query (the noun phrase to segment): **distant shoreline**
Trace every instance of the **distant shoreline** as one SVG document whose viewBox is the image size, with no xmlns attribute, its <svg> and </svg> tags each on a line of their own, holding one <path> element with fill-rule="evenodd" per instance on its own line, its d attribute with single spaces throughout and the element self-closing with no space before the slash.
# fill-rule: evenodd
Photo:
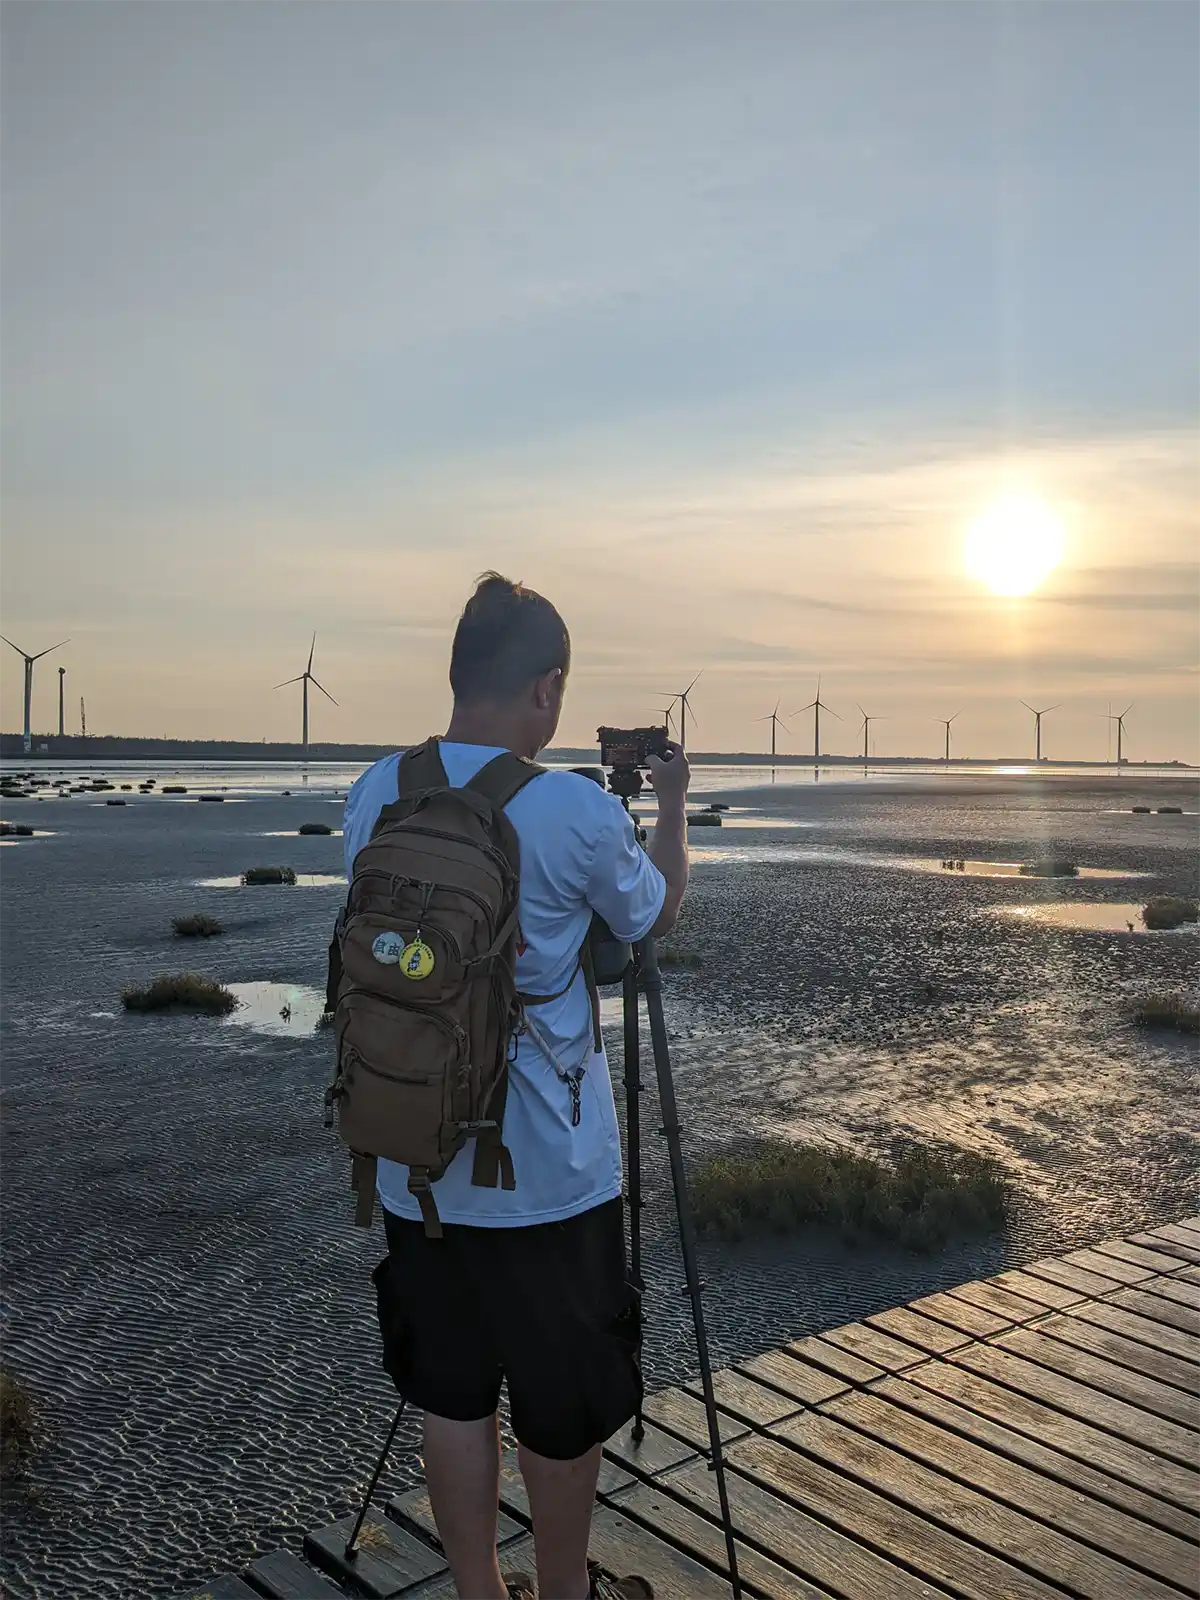
<svg viewBox="0 0 1200 1600">
<path fill-rule="evenodd" d="M 78 736 L 34 735 L 32 753 L 25 753 L 20 734 L 0 733 L 0 760 L 7 762 L 117 761 L 122 760 L 271 763 L 294 764 L 306 760 L 303 745 L 239 741 L 203 741 L 105 736 Z M 822 755 L 817 763 L 812 755 L 747 752 L 689 752 L 692 763 L 701 765 L 860 768 L 866 765 L 871 769 L 1013 767 L 1050 771 L 1059 768 L 1091 768 L 1098 772 L 1118 770 L 1114 762 L 1070 759 L 1034 761 L 1024 756 L 952 757 L 948 763 L 936 755 L 904 756 L 873 756 L 865 764 L 861 755 Z M 310 744 L 306 759 L 311 763 L 372 762 L 404 746 L 399 744 L 324 744 Z M 1120 772 L 1166 771 L 1184 773 L 1200 771 L 1198 766 L 1178 761 L 1126 761 L 1121 762 Z M 547 760 L 598 765 L 598 749 L 562 747 L 545 751 Z"/>
</svg>

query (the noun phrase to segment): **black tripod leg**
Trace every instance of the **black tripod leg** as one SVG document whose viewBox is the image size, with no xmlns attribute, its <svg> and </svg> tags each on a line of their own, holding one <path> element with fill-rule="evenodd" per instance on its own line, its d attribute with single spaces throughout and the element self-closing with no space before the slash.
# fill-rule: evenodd
<svg viewBox="0 0 1200 1600">
<path fill-rule="evenodd" d="M 644 1287 L 641 1269 L 641 1213 L 643 1205 L 641 1189 L 640 1120 L 640 1046 L 636 965 L 632 962 L 623 980 L 624 1061 L 627 1128 L 627 1149 L 630 1262 L 631 1280 L 640 1294 Z M 639 1443 L 644 1436 L 642 1405 L 640 1399 L 632 1430 L 632 1440 Z"/>
<path fill-rule="evenodd" d="M 645 993 L 663 1125 L 669 1156 L 687 1290 L 691 1303 L 711 1452 L 711 1466 L 715 1473 L 732 1589 L 734 1600 L 740 1600 L 741 1592 L 732 1522 L 728 1499 L 723 1456 L 702 1305 L 694 1232 L 682 1155 L 679 1122 L 662 1005 L 661 980 L 654 940 L 648 937 L 637 947 L 642 987 Z"/>
<path fill-rule="evenodd" d="M 391 1449 L 400 1420 L 405 1408 L 403 1399 L 394 1417 L 382 1452 L 378 1460 L 352 1532 L 344 1547 L 344 1559 L 349 1562 L 353 1560 L 357 1554 L 356 1545 L 370 1502 Z"/>
</svg>

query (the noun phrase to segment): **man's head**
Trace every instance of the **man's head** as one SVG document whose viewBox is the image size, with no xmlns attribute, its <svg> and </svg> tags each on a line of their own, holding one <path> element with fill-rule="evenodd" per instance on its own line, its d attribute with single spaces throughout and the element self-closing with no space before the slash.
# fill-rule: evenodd
<svg viewBox="0 0 1200 1600">
<path fill-rule="evenodd" d="M 450 680 L 455 699 L 454 723 L 496 727 L 496 742 L 517 743 L 535 753 L 550 742 L 558 725 L 565 682 L 570 663 L 570 638 L 565 624 L 554 606 L 541 595 L 492 571 L 482 575 L 458 622 L 451 653 Z"/>
</svg>

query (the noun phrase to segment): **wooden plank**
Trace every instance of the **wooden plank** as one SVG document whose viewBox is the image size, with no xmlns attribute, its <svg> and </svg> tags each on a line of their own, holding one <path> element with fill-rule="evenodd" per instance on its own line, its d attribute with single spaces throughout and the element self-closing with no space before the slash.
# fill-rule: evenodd
<svg viewBox="0 0 1200 1600">
<path fill-rule="evenodd" d="M 519 1572 L 532 1579 L 536 1571 L 536 1560 L 533 1537 L 525 1533 L 516 1543 L 505 1547 L 501 1557 L 501 1569 L 503 1577 Z M 425 1582 L 406 1592 L 402 1600 L 459 1600 L 458 1591 L 452 1577 L 447 1573 L 439 1577 Z"/>
<path fill-rule="evenodd" d="M 634 1443 L 632 1439 L 632 1423 L 628 1423 L 604 1445 L 605 1457 L 628 1475 L 647 1478 L 691 1459 L 698 1453 L 691 1445 L 682 1442 L 671 1434 L 647 1423 L 642 1441 Z"/>
<path fill-rule="evenodd" d="M 1182 1359 L 1200 1363 L 1200 1334 L 1194 1334 L 1154 1322 L 1107 1300 L 1085 1302 L 1065 1314 L 1108 1329 L 1156 1349 L 1166 1351 Z"/>
<path fill-rule="evenodd" d="M 664 1491 L 667 1479 L 660 1478 L 649 1484 L 636 1484 L 613 1500 L 614 1509 L 701 1560 L 726 1572 L 727 1555 L 723 1528 Z M 736 1543 L 739 1577 L 773 1600 L 828 1600 L 827 1591 L 821 1590 L 739 1539 Z M 734 1513 L 735 1529 L 744 1522 L 741 1514 Z"/>
<path fill-rule="evenodd" d="M 428 1540 L 438 1549 L 442 1548 L 430 1500 L 427 1486 L 423 1484 L 387 1501 L 385 1510 L 388 1517 Z M 501 1510 L 498 1514 L 497 1541 L 501 1547 L 522 1535 L 524 1528 Z"/>
<path fill-rule="evenodd" d="M 1170 1582 L 1186 1586 L 1196 1571 L 1197 1552 L 1191 1545 L 1095 1499 L 889 1402 L 887 1387 L 900 1381 L 889 1378 L 870 1393 L 855 1392 L 827 1403 L 821 1410 L 887 1446 L 961 1482 L 980 1493 L 1047 1524 L 1087 1547 L 1073 1559 L 1074 1581 L 1083 1593 L 1163 1597 L 1167 1592 L 1161 1584 L 1130 1571 L 1124 1562 Z M 1054 1569 L 1043 1567 L 1039 1548 L 1037 1570 L 1054 1577 Z M 1107 1552 L 1120 1551 L 1120 1561 Z"/>
<path fill-rule="evenodd" d="M 788 1350 L 773 1350 L 738 1365 L 740 1370 L 761 1383 L 765 1383 L 806 1404 L 815 1404 L 845 1390 L 848 1385 L 844 1379 L 838 1378 L 794 1357 Z"/>
<path fill-rule="evenodd" d="M 946 1293 L 936 1293 L 911 1302 L 909 1308 L 936 1319 L 957 1330 L 977 1338 L 986 1337 L 1011 1325 L 1015 1319 L 1009 1316 L 1002 1316 L 975 1304 Z"/>
<path fill-rule="evenodd" d="M 1176 1273 L 1177 1280 L 1192 1284 L 1200 1284 L 1200 1268 L 1192 1267 L 1188 1267 Z"/>
<path fill-rule="evenodd" d="M 424 1579 L 440 1574 L 447 1567 L 444 1558 L 390 1521 L 369 1515 L 363 1524 L 355 1554 L 351 1562 L 346 1562 L 343 1551 L 356 1519 L 350 1516 L 304 1536 L 304 1551 L 311 1561 L 341 1582 L 351 1582 L 373 1600 L 387 1600 Z"/>
<path fill-rule="evenodd" d="M 943 1354 L 968 1342 L 968 1337 L 952 1331 L 939 1322 L 924 1316 L 909 1307 L 898 1307 L 864 1318 L 865 1325 L 904 1341 L 920 1350 L 934 1355 Z"/>
<path fill-rule="evenodd" d="M 1036 1325 L 1036 1333 L 1061 1340 L 1120 1366 L 1145 1375 L 1194 1395 L 1200 1387 L 1200 1369 L 1191 1362 L 1168 1353 L 1128 1339 L 1118 1333 L 1068 1314 L 1061 1314 Z"/>
<path fill-rule="evenodd" d="M 967 1600 L 1063 1600 L 1060 1591 L 886 1497 L 773 1438 L 753 1436 L 732 1447 L 730 1459 L 738 1471 L 818 1517 Z"/>
<path fill-rule="evenodd" d="M 1007 1326 L 1025 1322 L 1045 1314 L 1051 1307 L 1045 1302 L 1018 1295 L 995 1283 L 983 1281 L 958 1286 L 947 1292 L 948 1297 L 988 1311 L 1001 1318 Z"/>
<path fill-rule="evenodd" d="M 731 1593 L 730 1583 L 610 1507 L 604 1507 L 593 1519 L 589 1549 L 590 1556 L 613 1574 L 636 1573 L 646 1578 L 652 1586 L 656 1600 L 727 1600 Z"/>
<path fill-rule="evenodd" d="M 835 1470 L 850 1474 L 920 1515 L 1004 1558 L 1019 1555 L 1021 1564 L 1087 1600 L 1135 1600 L 1167 1600 L 1171 1593 L 1160 1581 L 1142 1575 L 1049 1526 L 919 1462 L 879 1441 L 831 1419 L 830 1409 L 849 1409 L 857 1400 L 895 1410 L 867 1395 L 848 1395 L 826 1404 L 823 1415 L 810 1413 L 780 1425 L 772 1434 L 790 1441 Z"/>
<path fill-rule="evenodd" d="M 1172 1505 L 1093 1465 L 1095 1454 L 1089 1447 L 1086 1429 L 1072 1442 L 1083 1459 L 1043 1442 L 1044 1431 L 1036 1417 L 1013 1418 L 1005 1391 L 995 1389 L 1000 1413 L 1033 1429 L 1037 1436 L 992 1420 L 972 1406 L 959 1403 L 933 1387 L 909 1379 L 890 1377 L 880 1381 L 872 1391 L 970 1439 L 1135 1517 L 1194 1542 L 1200 1541 L 1200 1516 Z M 960 1383 L 963 1400 L 968 1400 L 987 1381 L 948 1367 L 944 1372 Z M 1144 1465 L 1144 1476 L 1157 1481 L 1158 1461 L 1151 1457 Z M 1059 1435 L 1066 1420 L 1051 1415 L 1051 1428 Z M 1098 1434 L 1102 1450 L 1119 1443 Z"/>
<path fill-rule="evenodd" d="M 1200 1261 L 1200 1240 L 1192 1230 L 1184 1229 L 1174 1225 L 1170 1225 L 1133 1236 L 1133 1242 L 1171 1253 L 1190 1261 Z"/>
<path fill-rule="evenodd" d="M 1148 1268 L 1093 1249 L 1080 1249 L 1061 1258 L 1061 1262 L 1080 1267 L 1105 1277 L 1129 1284 L 1138 1282 L 1143 1278 L 1150 1276 L 1158 1269 Z"/>
<path fill-rule="evenodd" d="M 1164 1297 L 1180 1305 L 1193 1310 L 1200 1310 L 1200 1286 L 1182 1280 L 1178 1277 L 1157 1276 L 1144 1279 L 1136 1286 L 1143 1292 Z"/>
<path fill-rule="evenodd" d="M 852 1384 L 866 1384 L 884 1375 L 883 1369 L 818 1336 L 813 1336 L 790 1343 L 786 1348 L 791 1355 L 848 1380 Z"/>
<path fill-rule="evenodd" d="M 245 1576 L 254 1589 L 271 1600 L 343 1600 L 343 1591 L 331 1585 L 310 1566 L 290 1551 L 280 1549 L 257 1559 L 246 1569 Z"/>
<path fill-rule="evenodd" d="M 891 1563 L 858 1541 L 805 1514 L 795 1505 L 733 1470 L 726 1478 L 734 1526 L 750 1542 L 820 1585 L 827 1585 L 846 1600 L 877 1600 L 884 1594 L 891 1600 L 927 1600 L 945 1591 Z M 663 1475 L 655 1484 L 718 1520 L 719 1504 L 714 1475 L 705 1466 L 692 1464 Z"/>
<path fill-rule="evenodd" d="M 1117 1239 L 1103 1242 L 1093 1248 L 1101 1256 L 1117 1258 L 1156 1273 L 1170 1272 L 1178 1268 L 1179 1262 L 1175 1256 L 1125 1240 Z"/>
<path fill-rule="evenodd" d="M 1189 1308 L 1179 1306 L 1163 1297 L 1147 1294 L 1141 1287 L 1126 1289 L 1107 1297 L 1108 1302 L 1136 1312 L 1148 1319 L 1194 1334 L 1200 1333 L 1200 1316 Z"/>
<path fill-rule="evenodd" d="M 1027 1329 L 996 1336 L 995 1344 L 1040 1365 L 1092 1386 L 1096 1390 L 1187 1427 L 1197 1424 L 1197 1404 L 1194 1398 L 1179 1390 L 1056 1339 L 1048 1338 L 1039 1330 Z M 1200 1438 L 1193 1445 L 1193 1451 L 1200 1451 Z"/>
<path fill-rule="evenodd" d="M 992 1277 L 988 1282 L 1023 1298 L 1054 1309 L 1062 1309 L 1085 1297 L 1075 1290 L 1022 1270 L 1011 1269 Z"/>
<path fill-rule="evenodd" d="M 1189 1467 L 1195 1457 L 1195 1435 L 1190 1430 L 1095 1389 L 1057 1372 L 992 1345 L 978 1344 L 956 1353 L 949 1360 L 962 1363 L 973 1371 L 1078 1418 L 1088 1421 Z"/>
<path fill-rule="evenodd" d="M 826 1331 L 822 1336 L 824 1341 L 886 1371 L 901 1371 L 921 1360 L 928 1359 L 925 1352 L 862 1323 L 851 1323 Z"/>
<path fill-rule="evenodd" d="M 645 1399 L 644 1416 L 663 1429 L 673 1433 L 691 1445 L 693 1451 L 707 1451 L 709 1447 L 709 1429 L 703 1402 L 681 1389 L 673 1387 L 659 1392 Z M 722 1444 L 740 1437 L 748 1431 L 746 1424 L 718 1410 L 717 1418 Z"/>
<path fill-rule="evenodd" d="M 241 1578 L 234 1575 L 221 1575 L 210 1581 L 206 1586 L 187 1597 L 187 1600 L 261 1600 L 259 1593 L 244 1582 Z"/>
<path fill-rule="evenodd" d="M 1029 1265 L 1025 1270 L 1026 1275 L 1054 1284 L 1075 1292 L 1077 1296 L 1094 1297 L 1105 1294 L 1122 1286 L 1123 1280 L 1113 1275 L 1106 1275 L 1054 1258 L 1047 1258 Z"/>
<path fill-rule="evenodd" d="M 740 1373 L 729 1369 L 724 1369 L 713 1374 L 714 1393 L 718 1406 L 737 1418 L 752 1425 L 765 1426 L 796 1413 L 799 1407 L 795 1400 L 780 1394 L 777 1390 L 767 1387 Z M 683 1386 L 687 1393 L 703 1403 L 703 1388 L 697 1378 Z M 703 1444 L 709 1444 L 706 1429 Z"/>
</svg>

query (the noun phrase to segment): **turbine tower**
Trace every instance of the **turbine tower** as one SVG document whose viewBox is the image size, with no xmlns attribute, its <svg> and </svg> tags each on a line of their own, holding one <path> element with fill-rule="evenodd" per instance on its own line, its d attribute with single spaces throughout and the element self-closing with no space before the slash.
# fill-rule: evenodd
<svg viewBox="0 0 1200 1600">
<path fill-rule="evenodd" d="M 961 710 L 948 719 L 935 719 L 945 728 L 944 762 L 948 764 L 950 757 L 951 736 L 950 731 L 952 723 L 962 714 Z"/>
<path fill-rule="evenodd" d="M 60 740 L 65 734 L 65 713 L 64 694 L 66 669 L 60 665 L 58 669 L 59 679 L 59 724 L 58 733 Z"/>
<path fill-rule="evenodd" d="M 315 648 L 315 632 L 314 632 L 307 665 L 302 674 L 274 687 L 278 689 L 299 682 L 303 684 L 303 745 L 304 759 L 308 760 L 309 740 L 309 699 L 308 688 L 310 682 L 335 705 L 339 704 L 316 679 L 311 670 Z"/>
<path fill-rule="evenodd" d="M 757 722 L 769 721 L 771 725 L 771 756 L 774 760 L 777 753 L 777 726 L 783 726 L 786 731 L 791 731 L 785 721 L 778 716 L 779 700 L 770 715 L 754 719 Z"/>
<path fill-rule="evenodd" d="M 1042 759 L 1041 746 L 1041 720 L 1044 715 L 1060 707 L 1061 703 L 1039 710 L 1034 708 L 1022 700 L 1021 704 L 1035 716 L 1035 761 L 1039 763 Z"/>
<path fill-rule="evenodd" d="M 685 690 L 679 692 L 663 691 L 657 691 L 671 696 L 671 706 L 679 702 L 679 741 L 681 750 L 686 751 L 687 718 L 691 716 L 694 727 L 696 719 L 690 709 L 688 697 L 702 673 L 702 668 L 689 684 Z M 668 709 L 668 727 L 670 712 Z"/>
<path fill-rule="evenodd" d="M 1123 727 L 1124 719 L 1134 707 L 1132 702 L 1120 715 L 1108 713 L 1108 720 L 1117 724 L 1117 744 L 1116 763 L 1118 767 L 1123 764 Z"/>
<path fill-rule="evenodd" d="M 819 765 L 821 756 L 820 739 L 820 714 L 823 709 L 841 721 L 839 714 L 821 700 L 820 694 L 821 686 L 821 679 L 819 675 L 815 700 L 791 714 L 798 715 L 810 709 L 814 709 L 814 749 L 813 756 L 815 764 Z"/>
<path fill-rule="evenodd" d="M 857 705 L 863 720 L 863 754 L 862 758 L 865 766 L 869 758 L 869 727 L 872 722 L 887 719 L 880 716 L 869 716 L 859 704 Z"/>
<path fill-rule="evenodd" d="M 68 643 L 68 639 L 34 655 L 27 654 L 5 636 L 0 635 L 0 639 L 9 644 L 22 657 L 24 664 L 24 706 L 23 749 L 25 754 L 32 753 L 31 710 L 33 675 L 33 664 L 39 659 Z"/>
</svg>

